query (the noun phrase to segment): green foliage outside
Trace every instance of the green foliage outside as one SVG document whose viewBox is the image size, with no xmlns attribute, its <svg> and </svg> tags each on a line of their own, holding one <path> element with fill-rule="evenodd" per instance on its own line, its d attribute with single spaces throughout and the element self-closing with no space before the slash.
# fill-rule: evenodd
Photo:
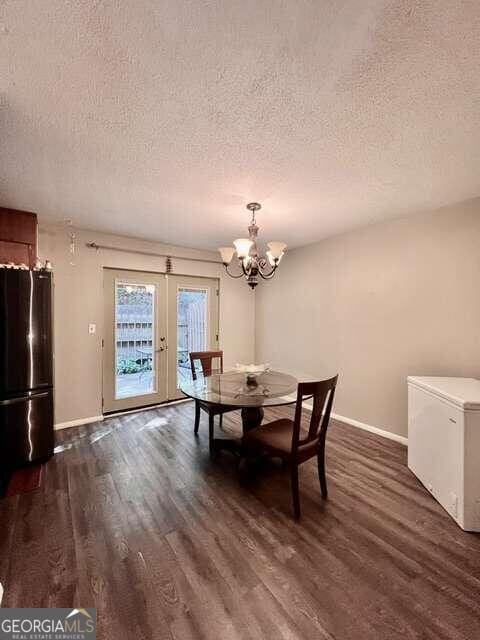
<svg viewBox="0 0 480 640">
<path fill-rule="evenodd" d="M 117 375 L 121 375 L 138 373 L 142 372 L 151 371 L 151 361 L 144 361 L 142 365 L 141 360 L 136 360 L 133 358 L 129 358 L 120 360 L 117 364 Z"/>
</svg>

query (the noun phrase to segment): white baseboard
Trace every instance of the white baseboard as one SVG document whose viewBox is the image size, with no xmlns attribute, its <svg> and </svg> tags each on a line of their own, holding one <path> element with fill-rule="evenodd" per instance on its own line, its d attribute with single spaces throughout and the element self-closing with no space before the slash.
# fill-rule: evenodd
<svg viewBox="0 0 480 640">
<path fill-rule="evenodd" d="M 332 412 L 331 417 L 335 420 L 339 421 L 375 434 L 383 437 L 397 442 L 403 445 L 408 446 L 408 438 L 388 431 L 359 421 L 354 419 L 343 416 Z"/>
<path fill-rule="evenodd" d="M 332 412 L 331 417 L 336 420 L 364 430 L 397 442 L 408 447 L 408 438 L 374 426 Z M 80 419 L 74 420 L 62 423 L 55 424 L 54 428 L 57 430 L 102 421 L 103 421 L 105 416 L 101 415 Z M 167 406 L 173 404 L 187 401 L 190 399 L 180 399 L 167 404 L 157 405 L 150 407 L 143 408 L 144 411 Z M 308 409 L 312 410 L 312 403 L 307 401 L 303 406 Z M 142 409 L 136 409 L 125 413 L 132 413 L 142 411 Z M 122 414 L 111 414 L 105 418 L 115 417 Z M 294 399 L 293 395 L 292 400 Z"/>
<path fill-rule="evenodd" d="M 79 426 L 95 422 L 103 421 L 104 417 L 103 414 L 99 416 L 95 416 L 78 419 L 61 423 L 57 423 L 53 426 L 55 430 L 59 430 L 71 427 Z"/>
<path fill-rule="evenodd" d="M 408 438 L 374 426 L 332 412 L 331 417 L 335 420 L 339 421 L 375 434 L 380 436 L 397 442 L 405 446 L 408 446 Z M 313 407 L 311 400 L 303 403 L 303 407 L 311 411 Z M 292 398 L 293 401 L 294 396 L 287 396 Z"/>
</svg>

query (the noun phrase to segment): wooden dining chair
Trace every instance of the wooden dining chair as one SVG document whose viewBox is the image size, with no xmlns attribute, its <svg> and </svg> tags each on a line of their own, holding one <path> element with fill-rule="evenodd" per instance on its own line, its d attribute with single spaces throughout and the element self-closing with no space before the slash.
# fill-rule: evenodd
<svg viewBox="0 0 480 640">
<path fill-rule="evenodd" d="M 256 428 L 248 432 L 244 436 L 243 441 L 246 453 L 261 450 L 269 456 L 282 458 L 290 466 L 293 507 L 295 518 L 300 518 L 300 508 L 298 474 L 299 465 L 316 456 L 322 497 L 326 499 L 328 495 L 325 468 L 325 446 L 327 430 L 329 423 L 338 376 L 329 379 L 316 382 L 299 383 L 298 387 L 295 413 L 293 421 L 289 419 L 279 419 Z M 302 425 L 302 409 L 304 397 L 312 396 L 313 406 L 308 429 Z"/>
<path fill-rule="evenodd" d="M 192 379 L 197 380 L 200 370 L 204 377 L 208 377 L 216 373 L 223 373 L 223 351 L 218 351 L 190 352 L 189 356 L 190 360 Z M 214 405 L 210 403 L 204 403 L 195 399 L 195 417 L 194 434 L 198 434 L 200 419 L 200 410 L 205 411 L 209 418 L 209 437 L 210 453 L 213 454 L 214 422 L 215 415 L 219 415 L 219 423 L 222 427 L 222 422 L 223 414 L 235 410 L 235 407 L 230 407 L 222 405 Z"/>
</svg>

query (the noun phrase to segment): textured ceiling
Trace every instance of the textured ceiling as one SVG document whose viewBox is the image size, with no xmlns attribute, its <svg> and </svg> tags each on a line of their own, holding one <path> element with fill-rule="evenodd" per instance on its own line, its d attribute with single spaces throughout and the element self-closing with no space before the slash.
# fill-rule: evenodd
<svg viewBox="0 0 480 640">
<path fill-rule="evenodd" d="M 265 205 L 258 218 L 263 239 L 282 239 L 294 247 L 364 224 L 460 201 L 480 194 L 480 0 L 264 0 L 165 0 L 101 1 L 3 0 L 0 4 L 0 204 L 73 220 L 78 226 L 197 247 L 214 248 L 244 234 L 249 219 L 244 204 L 255 198 Z"/>
</svg>

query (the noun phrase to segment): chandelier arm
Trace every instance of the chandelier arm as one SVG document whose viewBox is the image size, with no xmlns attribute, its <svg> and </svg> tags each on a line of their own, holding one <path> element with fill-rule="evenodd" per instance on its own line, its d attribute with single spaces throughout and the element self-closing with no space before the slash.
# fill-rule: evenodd
<svg viewBox="0 0 480 640">
<path fill-rule="evenodd" d="M 244 261 L 245 260 L 241 259 L 241 262 L 243 274 L 245 277 L 249 277 L 251 273 L 251 267 L 247 270 L 246 270 L 244 265 Z"/>
<path fill-rule="evenodd" d="M 259 267 L 259 271 L 258 271 L 261 277 L 266 280 L 272 279 L 277 269 L 278 264 L 276 264 L 269 273 L 264 274 L 260 268 Z"/>
<path fill-rule="evenodd" d="M 226 264 L 224 264 L 225 270 L 228 275 L 232 278 L 237 279 L 244 277 L 244 273 L 241 273 L 237 275 L 231 273 L 228 269 L 228 265 Z"/>
</svg>

